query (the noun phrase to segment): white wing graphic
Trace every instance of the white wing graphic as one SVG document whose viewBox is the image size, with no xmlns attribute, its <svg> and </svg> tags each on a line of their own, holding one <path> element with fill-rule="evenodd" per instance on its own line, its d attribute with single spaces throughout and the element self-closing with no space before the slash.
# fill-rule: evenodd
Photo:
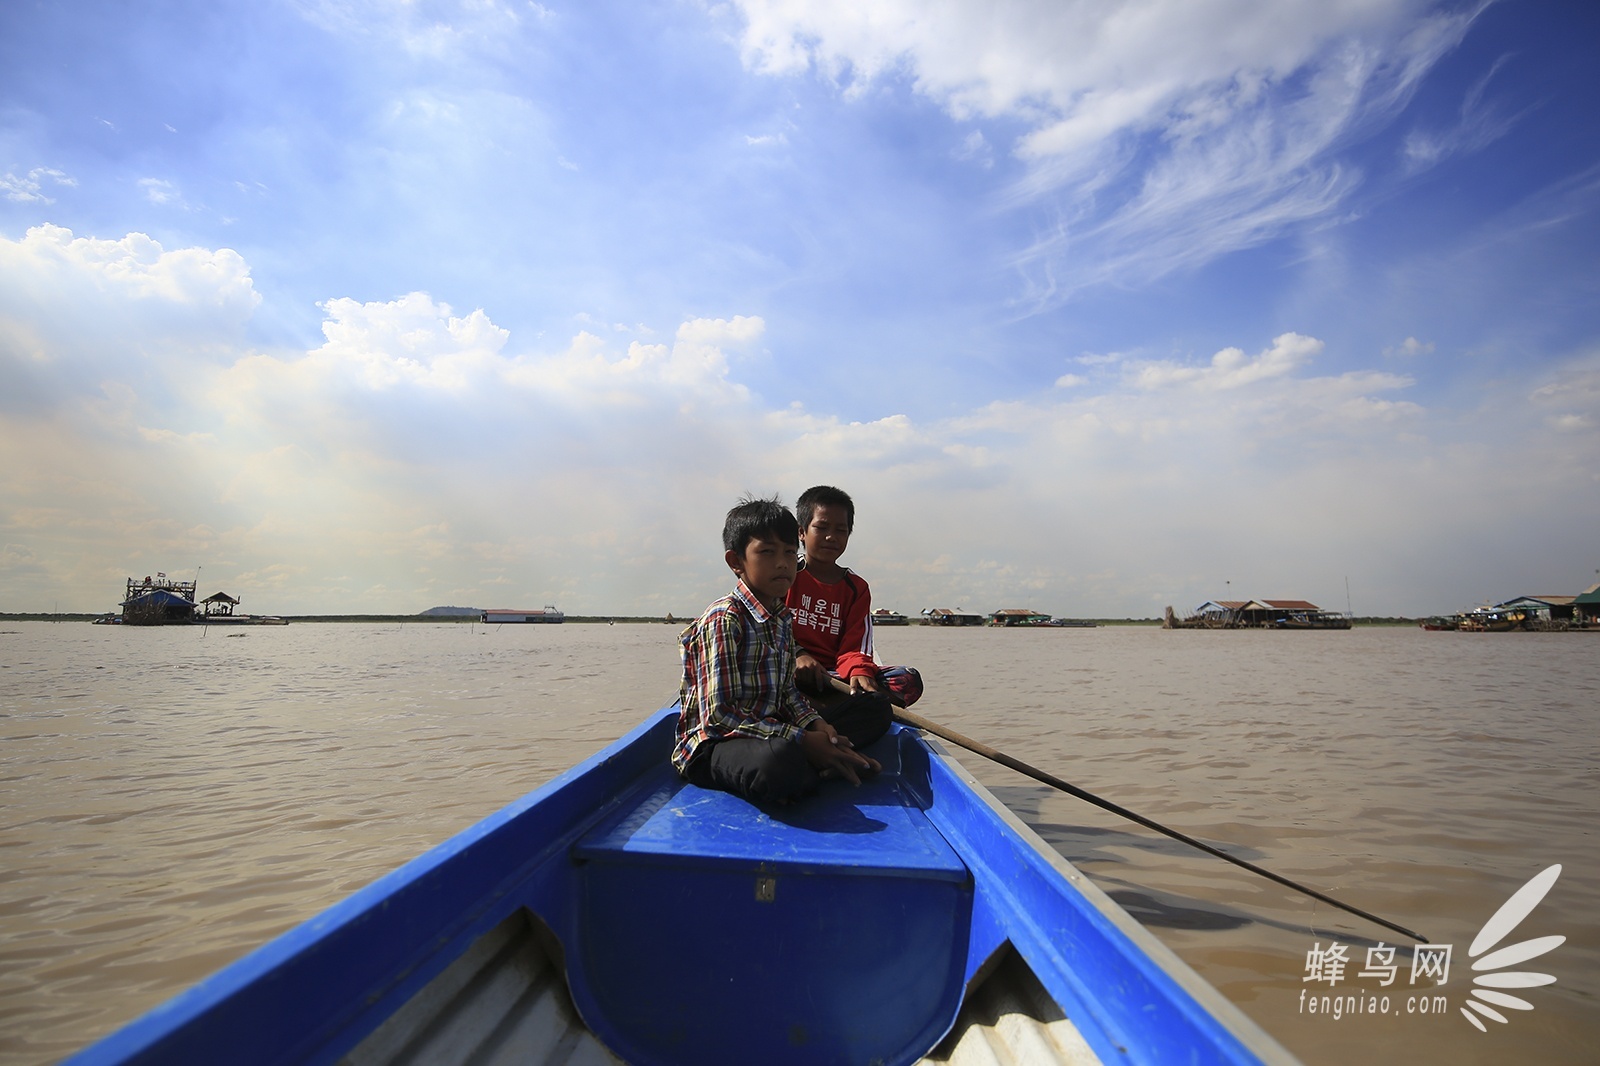
<svg viewBox="0 0 1600 1066">
<path fill-rule="evenodd" d="M 1473 971 L 1495 971 L 1522 963 L 1551 951 L 1566 941 L 1565 936 L 1546 936 L 1515 943 L 1478 958 L 1498 946 L 1543 899 L 1560 875 L 1562 867 L 1558 863 L 1537 874 L 1507 900 L 1486 923 L 1469 948 L 1469 956 L 1477 960 L 1472 965 Z M 1490 990 L 1496 988 L 1532 988 L 1554 983 L 1557 978 L 1545 973 L 1515 971 L 1511 972 L 1483 972 L 1472 980 L 1475 987 L 1460 1013 L 1481 1032 L 1488 1031 L 1478 1015 L 1503 1024 L 1509 1020 L 1494 1007 L 1530 1011 L 1534 1005 L 1513 995 Z"/>
</svg>

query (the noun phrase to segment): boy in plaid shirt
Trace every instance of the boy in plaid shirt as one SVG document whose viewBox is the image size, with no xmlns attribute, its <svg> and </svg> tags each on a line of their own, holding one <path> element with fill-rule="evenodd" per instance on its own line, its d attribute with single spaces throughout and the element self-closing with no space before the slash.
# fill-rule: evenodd
<svg viewBox="0 0 1600 1066">
<path fill-rule="evenodd" d="M 792 513 L 777 500 L 745 500 L 728 512 L 723 533 L 725 560 L 737 579 L 734 591 L 713 603 L 681 636 L 683 671 L 680 716 L 671 760 L 681 776 L 699 786 L 727 791 L 758 802 L 786 803 L 814 789 L 822 776 L 841 776 L 858 785 L 860 772 L 877 772 L 880 764 L 854 750 L 853 743 L 815 712 L 795 687 L 795 645 L 785 600 L 798 568 L 799 527 Z"/>
</svg>

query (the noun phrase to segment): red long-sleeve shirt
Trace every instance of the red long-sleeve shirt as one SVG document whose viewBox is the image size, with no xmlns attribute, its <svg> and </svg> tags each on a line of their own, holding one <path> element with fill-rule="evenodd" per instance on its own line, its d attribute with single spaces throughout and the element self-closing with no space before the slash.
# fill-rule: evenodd
<svg viewBox="0 0 1600 1066">
<path fill-rule="evenodd" d="M 870 591 L 865 581 L 847 569 L 843 578 L 834 584 L 823 583 L 802 566 L 786 597 L 794 636 L 801 646 L 826 668 L 844 679 L 862 675 L 878 678 L 879 670 L 874 657 Z"/>
</svg>

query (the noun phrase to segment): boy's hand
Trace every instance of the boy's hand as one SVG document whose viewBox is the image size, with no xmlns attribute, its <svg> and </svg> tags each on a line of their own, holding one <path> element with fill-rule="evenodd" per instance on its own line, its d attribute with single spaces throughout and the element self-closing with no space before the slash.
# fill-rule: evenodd
<svg viewBox="0 0 1600 1066">
<path fill-rule="evenodd" d="M 799 652 L 796 657 L 795 675 L 797 684 L 802 690 L 815 695 L 824 694 L 829 688 L 829 673 L 815 657 L 806 652 Z"/>
<path fill-rule="evenodd" d="M 804 731 L 801 740 L 808 762 L 820 772 L 833 771 L 855 785 L 860 785 L 859 773 L 875 773 L 882 769 L 876 760 L 856 752 L 848 738 L 839 735 L 833 727 L 820 719 Z"/>
<path fill-rule="evenodd" d="M 882 693 L 883 689 L 877 677 L 869 674 L 858 674 L 849 678 L 849 684 L 852 695 L 864 691 L 872 693 Z"/>
</svg>

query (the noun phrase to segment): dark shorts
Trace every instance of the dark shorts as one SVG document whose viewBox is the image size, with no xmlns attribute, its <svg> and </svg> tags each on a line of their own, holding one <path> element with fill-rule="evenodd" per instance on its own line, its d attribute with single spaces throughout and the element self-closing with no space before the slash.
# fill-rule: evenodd
<svg viewBox="0 0 1600 1066">
<path fill-rule="evenodd" d="M 684 773 L 686 779 L 697 786 L 729 792 L 758 803 L 784 803 L 814 791 L 821 779 L 806 757 L 799 741 L 782 738 L 761 738 L 737 736 L 702 743 Z M 885 735 L 892 721 L 893 705 L 885 695 L 862 692 L 843 698 L 819 710 L 820 715 L 859 750 Z"/>
<path fill-rule="evenodd" d="M 729 792 L 758 803 L 780 803 L 792 800 L 813 791 L 819 782 L 817 771 L 811 767 L 799 742 L 786 738 L 761 738 L 734 736 L 719 740 L 703 742 L 684 772 L 686 779 L 695 786 Z"/>
</svg>

